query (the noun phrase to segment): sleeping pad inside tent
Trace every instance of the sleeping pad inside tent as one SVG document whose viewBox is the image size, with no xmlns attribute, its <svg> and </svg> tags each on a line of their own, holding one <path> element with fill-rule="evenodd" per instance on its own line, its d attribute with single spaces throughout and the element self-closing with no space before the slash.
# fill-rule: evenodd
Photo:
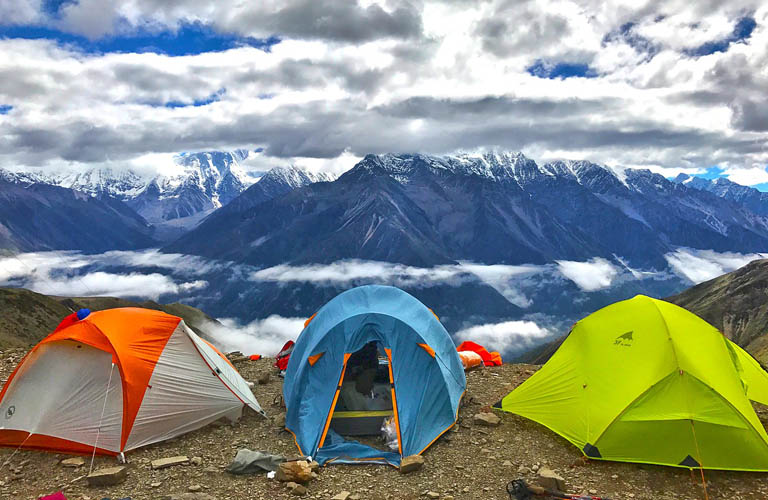
<svg viewBox="0 0 768 500">
<path fill-rule="evenodd" d="M 286 429 L 293 433 L 300 453 L 313 456 L 319 463 L 385 463 L 398 466 L 403 456 L 420 454 L 456 423 L 460 401 L 467 384 L 460 359 L 451 338 L 432 311 L 412 296 L 395 287 L 370 285 L 351 289 L 335 297 L 318 311 L 299 336 L 287 367 L 283 389 L 286 406 Z M 395 430 L 394 450 L 381 449 L 344 437 L 379 433 L 383 421 L 390 418 Z"/>
<path fill-rule="evenodd" d="M 564 437 L 590 458 L 693 468 L 759 471 L 768 471 L 768 437 L 749 400 L 768 404 L 768 375 L 753 358 L 702 319 L 674 304 L 640 295 L 604 308 L 578 322 L 560 347 L 546 364 L 496 405 L 502 409 L 534 420 Z"/>
</svg>

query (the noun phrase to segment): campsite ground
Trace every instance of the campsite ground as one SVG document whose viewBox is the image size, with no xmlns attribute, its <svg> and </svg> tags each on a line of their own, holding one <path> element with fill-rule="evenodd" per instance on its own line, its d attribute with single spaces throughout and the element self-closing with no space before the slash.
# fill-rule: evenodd
<svg viewBox="0 0 768 500">
<path fill-rule="evenodd" d="M 536 473 L 530 470 L 542 465 L 551 468 L 566 480 L 569 492 L 599 495 L 617 500 L 636 499 L 672 500 L 705 499 L 700 476 L 683 469 L 584 460 L 578 450 L 563 439 L 539 425 L 511 414 L 501 414 L 502 422 L 499 427 L 481 427 L 472 423 L 472 416 L 498 400 L 534 372 L 536 365 L 510 365 L 494 368 L 485 368 L 468 374 L 468 396 L 460 414 L 460 425 L 440 439 L 425 453 L 426 465 L 422 470 L 404 476 L 390 466 L 328 466 L 320 470 L 319 478 L 308 484 L 308 493 L 304 498 L 329 499 L 343 491 L 351 492 L 363 500 L 424 498 L 426 492 L 437 492 L 441 498 L 470 499 L 508 499 L 505 487 L 508 481 L 520 477 L 534 481 Z M 188 492 L 190 487 L 201 486 L 201 491 L 216 499 L 283 499 L 294 498 L 284 485 L 263 475 L 234 477 L 223 470 L 239 448 L 247 448 L 292 456 L 297 453 L 292 436 L 275 425 L 275 418 L 283 413 L 278 404 L 282 381 L 272 373 L 271 360 L 237 364 L 245 380 L 256 381 L 265 371 L 273 374 L 268 384 L 254 386 L 254 393 L 271 418 L 267 420 L 250 414 L 235 426 L 211 426 L 167 442 L 137 450 L 128 454 L 129 469 L 127 481 L 116 487 L 89 488 L 82 477 L 87 471 L 90 459 L 79 469 L 64 468 L 59 462 L 65 455 L 30 451 L 0 450 L 0 499 L 31 499 L 60 490 L 70 499 L 160 499 Z M 709 471 L 705 474 L 709 499 L 768 499 L 768 478 L 764 474 Z M 151 470 L 150 460 L 178 455 L 203 458 L 200 465 L 177 466 L 157 471 Z M 5 380 L 25 351 L 13 349 L 0 354 L 0 377 Z M 95 468 L 115 465 L 115 458 L 95 457 Z"/>
</svg>

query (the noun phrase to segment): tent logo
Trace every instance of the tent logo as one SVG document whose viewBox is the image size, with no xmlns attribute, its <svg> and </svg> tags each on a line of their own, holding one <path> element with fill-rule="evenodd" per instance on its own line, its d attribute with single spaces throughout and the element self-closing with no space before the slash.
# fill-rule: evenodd
<svg viewBox="0 0 768 500">
<path fill-rule="evenodd" d="M 617 337 L 614 342 L 614 345 L 619 346 L 628 347 L 632 346 L 633 340 L 633 331 L 629 331 Z"/>
<path fill-rule="evenodd" d="M 15 413 L 16 409 L 14 405 L 10 405 L 12 406 L 9 406 L 6 412 L 5 417 L 6 419 L 10 419 Z"/>
</svg>

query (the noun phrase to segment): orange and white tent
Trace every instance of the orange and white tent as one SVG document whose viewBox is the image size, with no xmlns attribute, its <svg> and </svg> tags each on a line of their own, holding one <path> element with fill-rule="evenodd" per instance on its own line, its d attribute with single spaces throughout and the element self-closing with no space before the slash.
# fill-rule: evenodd
<svg viewBox="0 0 768 500">
<path fill-rule="evenodd" d="M 199 428 L 222 417 L 238 419 L 246 405 L 264 416 L 247 383 L 220 352 L 189 329 L 180 318 L 158 311 L 136 308 L 120 308 L 91 313 L 84 309 L 64 319 L 56 330 L 39 343 L 23 358 L 0 392 L 0 445 L 77 453 L 117 454 L 174 437 Z"/>
</svg>

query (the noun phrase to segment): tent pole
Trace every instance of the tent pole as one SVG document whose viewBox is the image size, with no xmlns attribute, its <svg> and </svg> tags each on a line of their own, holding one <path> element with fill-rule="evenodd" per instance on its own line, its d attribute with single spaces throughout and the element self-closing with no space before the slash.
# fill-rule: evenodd
<svg viewBox="0 0 768 500">
<path fill-rule="evenodd" d="M 110 374 L 107 387 L 105 393 L 104 401 L 102 410 L 97 431 L 96 439 L 95 439 L 92 456 L 90 464 L 89 471 L 88 475 L 90 475 L 93 469 L 94 460 L 101 428 L 108 398 L 108 395 L 114 370 L 114 361 L 111 366 Z"/>
</svg>

